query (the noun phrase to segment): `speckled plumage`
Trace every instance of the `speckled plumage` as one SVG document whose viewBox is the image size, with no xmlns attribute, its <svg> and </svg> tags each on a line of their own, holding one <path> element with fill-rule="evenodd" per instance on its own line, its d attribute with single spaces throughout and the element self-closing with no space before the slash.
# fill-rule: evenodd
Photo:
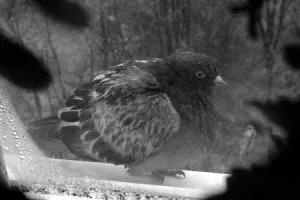
<svg viewBox="0 0 300 200">
<path fill-rule="evenodd" d="M 132 172 L 140 174 L 159 168 L 184 168 L 185 165 L 176 165 L 178 161 L 164 161 L 165 157 L 171 159 L 172 155 L 180 151 L 193 151 L 191 147 L 197 145 L 201 134 L 207 134 L 211 126 L 212 118 L 216 117 L 213 105 L 210 101 L 212 94 L 212 89 L 219 77 L 216 61 L 207 55 L 188 52 L 181 52 L 162 59 L 138 60 L 126 62 L 109 68 L 99 73 L 90 81 L 78 87 L 65 102 L 65 107 L 59 110 L 58 114 L 61 139 L 71 152 L 81 158 L 96 161 L 104 161 L 129 166 Z M 165 165 L 151 165 L 156 162 L 164 162 Z M 185 156 L 193 155 L 188 152 Z M 160 158 L 152 162 L 153 158 Z M 139 165 L 142 169 L 147 168 L 146 170 L 140 170 Z M 164 155 L 165 151 L 169 153 Z"/>
<path fill-rule="evenodd" d="M 117 164 L 129 164 L 140 162 L 158 151 L 161 146 L 179 129 L 180 119 L 178 114 L 172 105 L 167 95 L 161 91 L 161 86 L 153 76 L 136 66 L 140 61 L 135 62 L 130 62 L 110 68 L 109 71 L 102 72 L 95 76 L 90 82 L 79 87 L 74 91 L 73 95 L 68 98 L 65 103 L 65 107 L 59 110 L 58 116 L 61 121 L 59 125 L 62 139 L 68 148 L 75 154 L 88 159 L 99 160 L 105 160 Z"/>
</svg>

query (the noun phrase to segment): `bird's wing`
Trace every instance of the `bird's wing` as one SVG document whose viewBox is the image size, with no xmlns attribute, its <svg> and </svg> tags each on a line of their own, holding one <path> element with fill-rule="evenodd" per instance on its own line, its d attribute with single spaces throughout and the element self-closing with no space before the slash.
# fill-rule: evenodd
<svg viewBox="0 0 300 200">
<path fill-rule="evenodd" d="M 140 63 L 133 62 L 120 65 L 113 67 L 108 71 L 98 74 L 92 81 L 77 88 L 72 96 L 68 98 L 65 104 L 67 106 L 60 110 L 58 115 L 61 120 L 60 129 L 62 139 L 65 144 L 75 155 L 92 160 L 104 161 L 119 164 L 128 164 L 140 162 L 149 156 L 159 151 L 160 147 L 179 129 L 180 121 L 179 115 L 173 107 L 167 95 L 161 91 L 160 85 L 153 76 L 136 66 Z"/>
</svg>

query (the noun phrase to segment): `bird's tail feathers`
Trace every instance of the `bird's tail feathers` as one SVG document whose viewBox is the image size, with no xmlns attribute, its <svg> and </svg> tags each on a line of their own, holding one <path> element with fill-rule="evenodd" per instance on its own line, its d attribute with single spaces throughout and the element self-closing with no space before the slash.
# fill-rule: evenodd
<svg viewBox="0 0 300 200">
<path fill-rule="evenodd" d="M 28 133 L 32 136 L 33 140 L 39 143 L 40 140 L 60 140 L 60 135 L 58 129 L 57 131 L 59 120 L 60 119 L 56 116 L 51 116 L 35 121 L 34 121 L 28 124 L 28 130 L 27 128 Z"/>
<path fill-rule="evenodd" d="M 41 128 L 50 127 L 56 126 L 58 124 L 59 120 L 57 116 L 49 116 L 51 117 L 47 117 L 39 120 L 34 121 L 30 123 L 29 124 L 29 128 L 33 129 L 37 129 Z"/>
</svg>

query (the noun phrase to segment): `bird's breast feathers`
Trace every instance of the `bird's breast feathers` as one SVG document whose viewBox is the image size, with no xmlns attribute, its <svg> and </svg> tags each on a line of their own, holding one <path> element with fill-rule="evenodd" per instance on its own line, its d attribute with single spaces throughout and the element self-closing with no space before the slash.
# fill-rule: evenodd
<svg viewBox="0 0 300 200">
<path fill-rule="evenodd" d="M 61 120 L 60 129 L 62 139 L 66 145 L 73 153 L 86 159 L 111 162 L 117 164 L 128 164 L 140 162 L 149 156 L 159 151 L 160 147 L 179 129 L 180 119 L 168 96 L 160 90 L 160 85 L 153 76 L 135 65 L 147 63 L 136 61 L 115 66 L 104 72 L 99 73 L 96 77 L 89 82 L 77 88 L 71 96 L 65 101 L 65 107 L 59 111 L 58 116 Z"/>
</svg>

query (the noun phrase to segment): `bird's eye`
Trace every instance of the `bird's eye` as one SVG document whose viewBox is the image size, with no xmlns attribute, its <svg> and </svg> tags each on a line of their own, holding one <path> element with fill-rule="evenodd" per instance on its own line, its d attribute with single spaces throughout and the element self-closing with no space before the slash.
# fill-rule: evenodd
<svg viewBox="0 0 300 200">
<path fill-rule="evenodd" d="M 201 71 L 197 71 L 195 74 L 197 78 L 201 79 L 205 78 L 205 76 L 204 72 L 200 70 Z"/>
</svg>

